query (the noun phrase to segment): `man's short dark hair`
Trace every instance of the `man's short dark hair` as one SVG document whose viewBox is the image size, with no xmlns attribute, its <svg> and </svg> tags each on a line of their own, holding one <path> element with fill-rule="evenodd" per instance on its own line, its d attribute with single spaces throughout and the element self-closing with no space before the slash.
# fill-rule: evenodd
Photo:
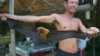
<svg viewBox="0 0 100 56">
<path fill-rule="evenodd" d="M 68 2 L 68 0 L 63 0 L 66 2 Z"/>
<path fill-rule="evenodd" d="M 63 0 L 66 2 L 68 2 L 68 0 Z M 82 0 L 77 0 L 80 1 Z"/>
</svg>

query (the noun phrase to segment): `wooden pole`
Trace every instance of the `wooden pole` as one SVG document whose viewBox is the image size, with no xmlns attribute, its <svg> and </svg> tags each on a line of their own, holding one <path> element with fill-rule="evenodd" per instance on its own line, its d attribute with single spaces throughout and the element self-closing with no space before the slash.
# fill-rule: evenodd
<svg viewBox="0 0 100 56">
<path fill-rule="evenodd" d="M 15 47 L 16 49 L 15 44 L 15 31 L 12 29 L 10 29 L 11 42 L 9 45 L 10 51 L 10 56 L 16 56 L 16 50 Z M 14 14 L 14 0 L 10 0 L 10 1 L 9 5 L 10 4 L 9 8 L 9 12 L 10 14 Z"/>
</svg>

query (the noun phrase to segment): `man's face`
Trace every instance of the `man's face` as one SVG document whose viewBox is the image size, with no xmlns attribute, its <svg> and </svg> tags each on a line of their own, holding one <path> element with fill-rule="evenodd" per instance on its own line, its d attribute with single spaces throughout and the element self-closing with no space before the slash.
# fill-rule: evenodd
<svg viewBox="0 0 100 56">
<path fill-rule="evenodd" d="M 67 11 L 71 13 L 75 13 L 78 8 L 79 1 L 77 0 L 68 0 L 68 2 L 64 2 L 64 5 Z"/>
</svg>

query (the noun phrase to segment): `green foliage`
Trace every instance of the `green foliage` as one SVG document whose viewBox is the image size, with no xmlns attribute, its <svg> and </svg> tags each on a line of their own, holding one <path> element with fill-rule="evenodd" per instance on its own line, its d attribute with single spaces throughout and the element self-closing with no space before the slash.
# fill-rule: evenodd
<svg viewBox="0 0 100 56">
<path fill-rule="evenodd" d="M 7 35 L 3 36 L 4 35 L 0 35 L 0 45 L 2 45 L 10 43 L 10 34 L 8 32 Z"/>
</svg>

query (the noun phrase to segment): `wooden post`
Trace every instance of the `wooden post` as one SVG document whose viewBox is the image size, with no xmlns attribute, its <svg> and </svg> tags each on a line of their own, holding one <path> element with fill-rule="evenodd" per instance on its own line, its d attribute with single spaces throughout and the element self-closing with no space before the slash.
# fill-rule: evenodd
<svg viewBox="0 0 100 56">
<path fill-rule="evenodd" d="M 16 56 L 16 50 L 15 47 L 16 49 L 15 42 L 15 31 L 12 29 L 10 29 L 11 42 L 9 45 L 10 51 L 10 56 Z M 14 14 L 14 0 L 10 0 L 10 4 L 9 2 L 10 5 L 9 8 L 9 12 L 10 14 Z"/>
</svg>

